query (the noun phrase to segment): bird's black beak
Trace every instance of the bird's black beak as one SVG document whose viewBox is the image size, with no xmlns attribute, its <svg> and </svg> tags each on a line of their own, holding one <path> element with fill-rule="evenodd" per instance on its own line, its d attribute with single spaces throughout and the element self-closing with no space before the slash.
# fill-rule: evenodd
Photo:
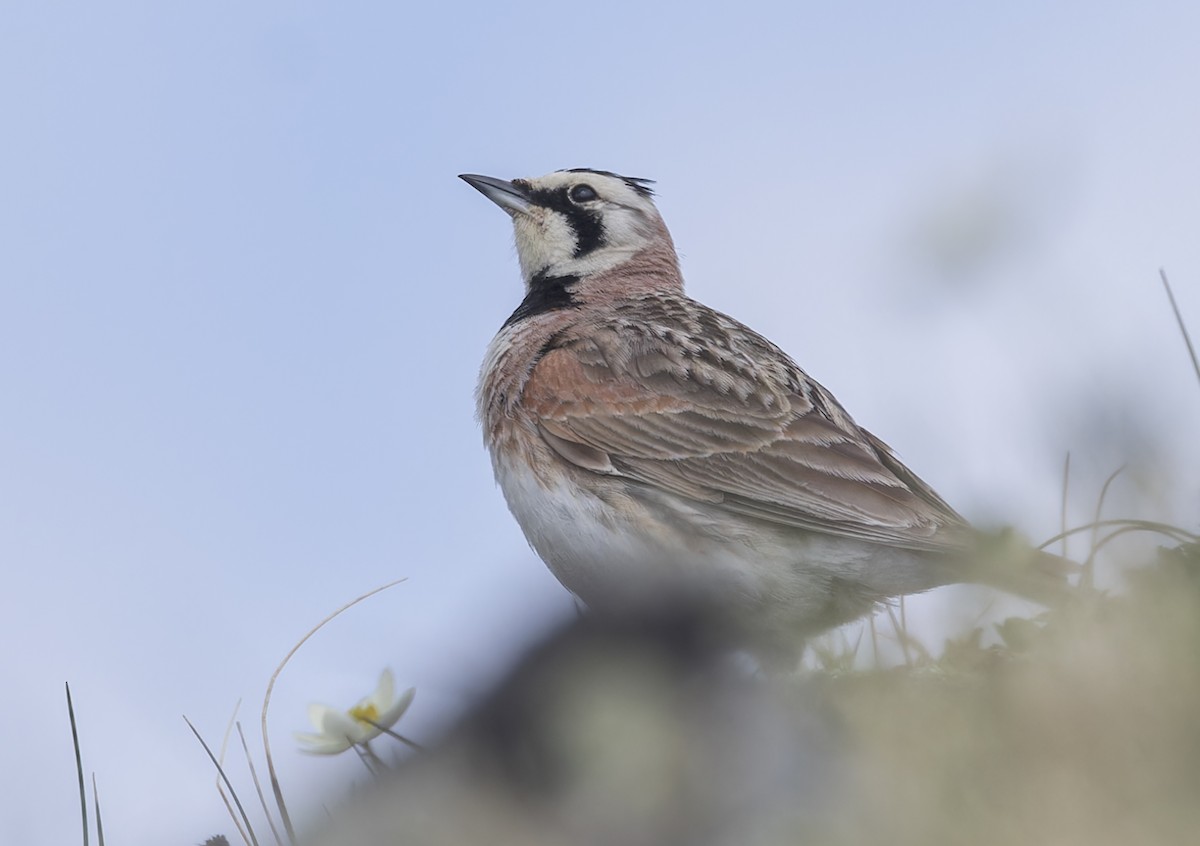
<svg viewBox="0 0 1200 846">
<path fill-rule="evenodd" d="M 473 174 L 460 174 L 460 178 L 479 191 L 486 197 L 510 214 L 527 213 L 530 207 L 528 192 L 512 182 L 492 177 Z"/>
</svg>

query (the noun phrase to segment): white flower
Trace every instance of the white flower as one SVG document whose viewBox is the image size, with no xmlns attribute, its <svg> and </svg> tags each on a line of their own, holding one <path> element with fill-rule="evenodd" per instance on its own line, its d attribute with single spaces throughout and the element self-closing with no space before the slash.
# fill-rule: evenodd
<svg viewBox="0 0 1200 846">
<path fill-rule="evenodd" d="M 364 745 L 395 724 L 408 708 L 415 696 L 415 688 L 409 688 L 396 699 L 394 691 L 394 678 L 390 669 L 385 669 L 381 675 L 376 690 L 347 711 L 341 711 L 322 704 L 310 704 L 308 711 L 309 719 L 318 733 L 295 733 L 295 737 L 302 745 L 302 751 L 314 754 L 338 754 L 356 745 Z"/>
</svg>

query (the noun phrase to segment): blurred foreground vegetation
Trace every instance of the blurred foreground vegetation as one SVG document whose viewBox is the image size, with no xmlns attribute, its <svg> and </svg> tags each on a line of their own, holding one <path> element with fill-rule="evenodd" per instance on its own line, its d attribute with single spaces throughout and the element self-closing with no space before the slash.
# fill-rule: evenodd
<svg viewBox="0 0 1200 846">
<path fill-rule="evenodd" d="M 495 694 L 443 741 L 351 798 L 307 842 L 331 844 L 899 844 L 1159 844 L 1200 842 L 1200 547 L 1193 544 L 1160 551 L 1156 561 L 1129 573 L 1127 589 L 1111 595 L 1082 590 L 1077 601 L 1032 619 L 1013 618 L 997 626 L 1001 643 L 986 647 L 978 629 L 903 667 L 763 677 L 710 650 L 687 622 L 673 621 L 632 631 L 582 623 L 532 653 Z"/>
<path fill-rule="evenodd" d="M 1111 844 L 1200 842 L 1200 546 L 1164 550 L 1155 565 L 1129 573 L 1129 590 L 1118 595 L 1081 598 L 1074 606 L 1045 613 L 1037 622 L 1016 618 L 999 625 L 1003 645 L 980 649 L 977 631 L 949 644 L 940 660 L 915 669 L 847 674 L 820 682 L 853 738 L 856 808 L 818 840 L 831 843 Z"/>
</svg>

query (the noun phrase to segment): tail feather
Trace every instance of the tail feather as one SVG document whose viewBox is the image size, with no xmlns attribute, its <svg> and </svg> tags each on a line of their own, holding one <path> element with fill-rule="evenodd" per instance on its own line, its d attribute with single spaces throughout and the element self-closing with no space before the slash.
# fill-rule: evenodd
<svg viewBox="0 0 1200 846">
<path fill-rule="evenodd" d="M 971 573 L 967 580 L 995 587 L 1049 607 L 1059 606 L 1069 601 L 1075 592 L 1069 578 L 1081 572 L 1082 566 L 1066 558 L 1033 548 L 1013 531 L 1005 530 L 998 533 L 979 533 L 970 565 Z"/>
</svg>

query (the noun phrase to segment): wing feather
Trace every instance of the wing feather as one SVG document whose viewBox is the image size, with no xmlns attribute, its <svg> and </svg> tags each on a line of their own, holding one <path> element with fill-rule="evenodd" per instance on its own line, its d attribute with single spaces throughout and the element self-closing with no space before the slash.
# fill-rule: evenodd
<svg viewBox="0 0 1200 846">
<path fill-rule="evenodd" d="M 609 322 L 555 338 L 532 370 L 521 398 L 559 454 L 592 472 L 613 473 L 742 515 L 800 529 L 916 549 L 946 549 L 963 543 L 966 522 L 927 485 L 903 465 L 883 442 L 859 427 L 830 395 L 795 365 L 781 350 L 739 323 L 688 299 L 642 299 L 626 313 L 618 308 Z"/>
</svg>

